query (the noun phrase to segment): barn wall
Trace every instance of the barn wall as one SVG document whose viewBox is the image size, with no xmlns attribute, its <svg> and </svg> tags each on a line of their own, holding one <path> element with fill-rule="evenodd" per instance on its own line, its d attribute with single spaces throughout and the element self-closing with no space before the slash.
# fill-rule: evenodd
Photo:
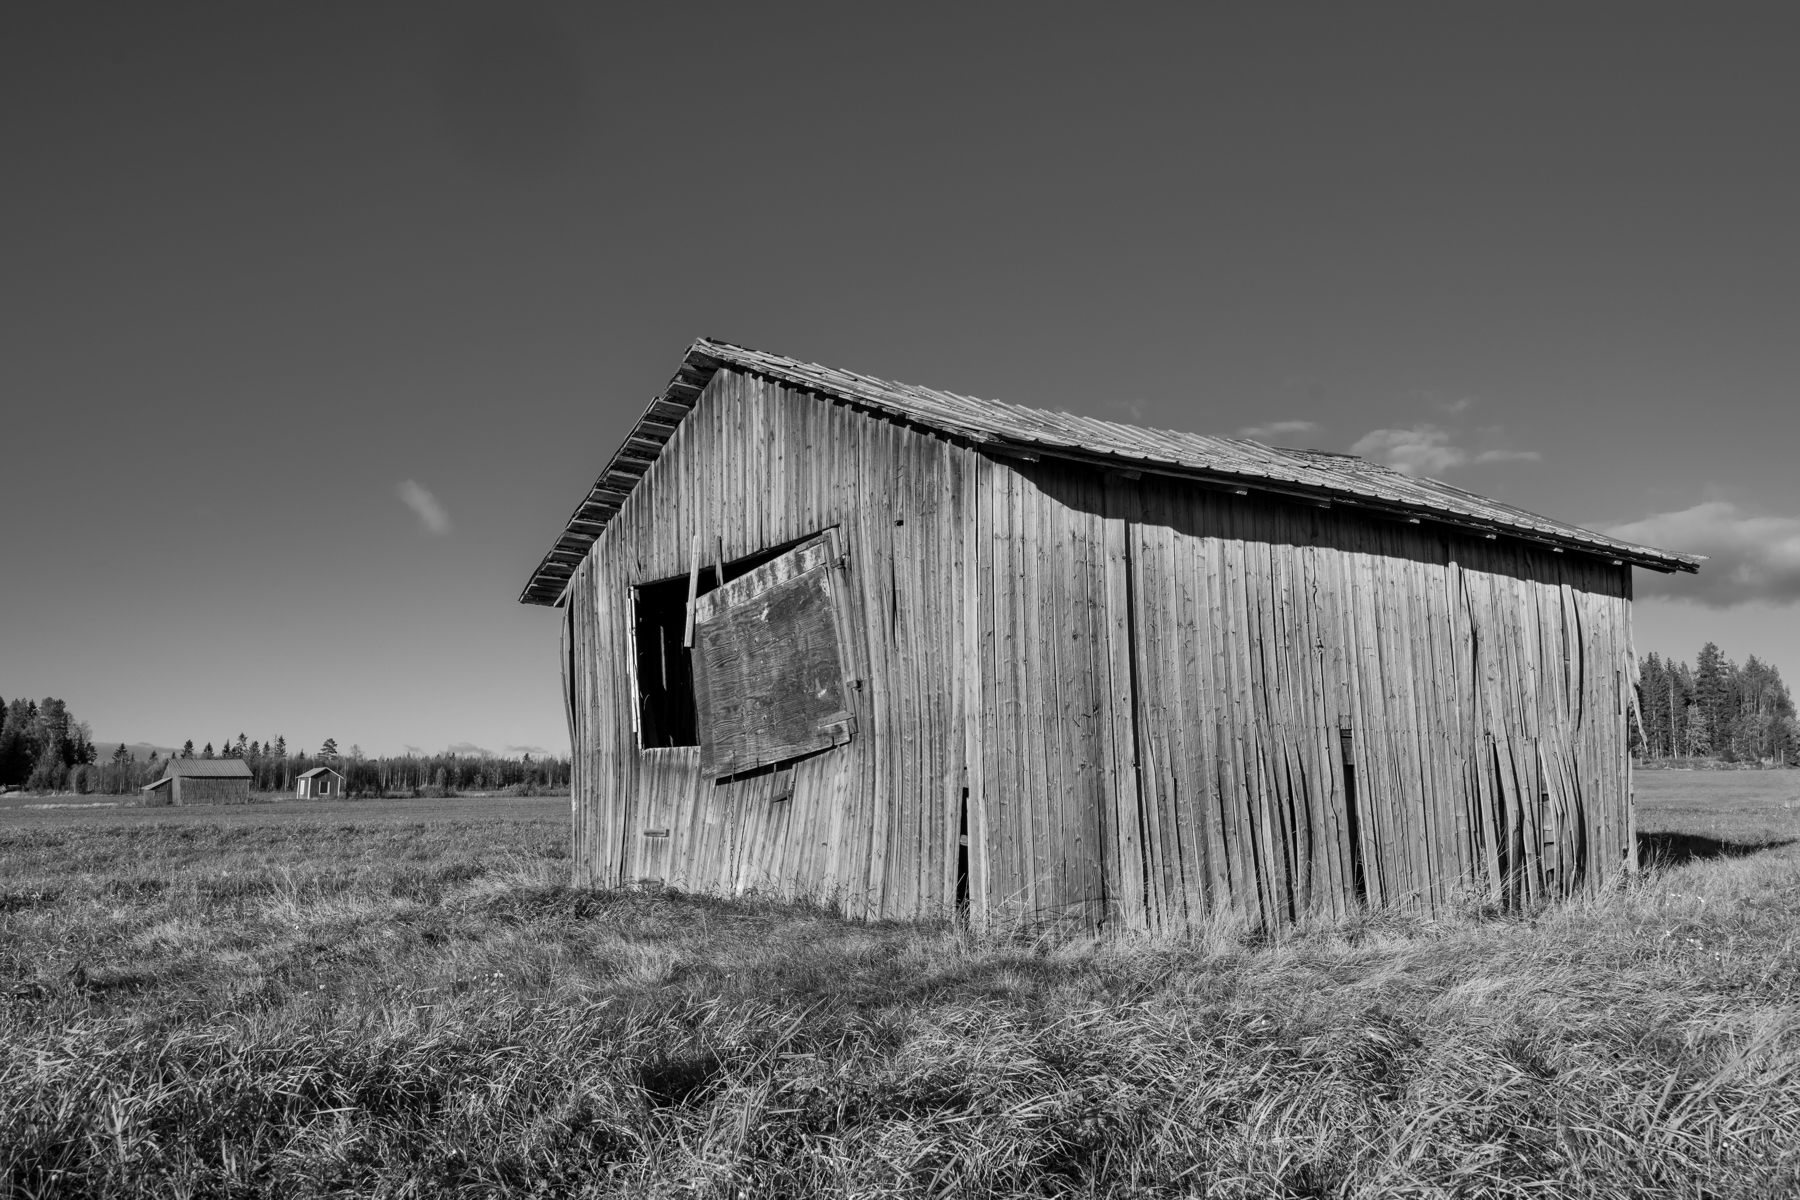
<svg viewBox="0 0 1800 1200">
<path fill-rule="evenodd" d="M 180 776 L 175 779 L 173 786 L 176 790 L 175 803 L 181 805 L 202 805 L 247 803 L 249 799 L 249 778 L 221 778 L 190 776 Z"/>
<path fill-rule="evenodd" d="M 1441 906 L 1471 895 L 1513 901 L 1596 888 L 1632 855 L 1623 708 L 1629 678 L 1629 569 L 1520 545 L 1444 535 L 1396 521 L 1064 465 L 996 460 L 948 440 L 721 369 L 579 568 L 565 596 L 564 681 L 575 758 L 572 803 L 576 881 L 602 886 L 649 879 L 704 892 L 757 890 L 832 898 L 853 916 L 914 916 L 955 901 L 958 818 L 968 788 L 972 903 L 977 917 L 1017 914 L 1151 930 L 1179 928 L 1225 909 L 1259 922 L 1369 903 Z M 630 617 L 633 586 L 687 574 L 692 536 L 701 535 L 703 567 L 793 541 L 837 525 L 848 555 L 856 738 L 797 764 L 791 800 L 774 800 L 771 775 L 715 784 L 700 775 L 698 748 L 637 749 Z M 1342 730 L 1348 730 L 1357 803 L 1347 793 Z"/>
<path fill-rule="evenodd" d="M 976 456 L 946 441 L 733 372 L 720 371 L 584 561 L 566 593 L 572 611 L 565 629 L 565 683 L 576 763 L 572 798 L 576 879 L 601 886 L 649 879 L 696 891 L 758 890 L 833 898 L 852 914 L 872 917 L 916 914 L 953 904 L 965 741 L 960 634 L 965 589 L 960 569 L 966 473 Z M 851 675 L 863 682 L 848 695 L 858 732 L 849 743 L 798 762 L 790 800 L 772 800 L 773 775 L 716 784 L 700 775 L 698 748 L 637 748 L 630 624 L 633 586 L 687 574 L 692 536 L 701 535 L 703 568 L 722 553 L 729 562 L 837 525 L 848 562 Z"/>
<path fill-rule="evenodd" d="M 1439 907 L 1469 898 L 1518 901 L 1591 890 L 1634 861 L 1625 718 L 1630 691 L 1629 569 L 1587 558 L 1316 507 L 1058 464 L 991 464 L 978 472 L 975 518 L 982 529 L 979 596 L 981 765 L 974 791 L 984 814 L 987 906 L 1158 929 L 1178 928 L 1228 908 L 1255 922 L 1342 911 L 1354 902 Z M 1347 731 L 1356 802 L 1347 793 L 1343 731 Z"/>
</svg>

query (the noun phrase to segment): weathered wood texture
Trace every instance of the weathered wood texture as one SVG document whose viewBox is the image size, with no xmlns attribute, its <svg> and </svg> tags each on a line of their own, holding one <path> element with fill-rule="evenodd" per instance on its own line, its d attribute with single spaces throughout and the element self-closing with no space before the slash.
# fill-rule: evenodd
<svg viewBox="0 0 1800 1200">
<path fill-rule="evenodd" d="M 214 805 L 248 803 L 250 796 L 250 780 L 246 777 L 212 778 L 200 776 L 178 776 L 171 781 L 172 801 L 173 805 Z"/>
<path fill-rule="evenodd" d="M 576 570 L 565 593 L 564 668 L 573 746 L 575 878 L 601 887 L 648 879 L 700 891 L 762 890 L 830 899 L 855 916 L 910 916 L 947 908 L 956 900 L 958 831 L 967 790 L 971 910 L 979 920 L 1013 915 L 1142 930 L 1179 929 L 1225 909 L 1264 925 L 1360 903 L 1440 907 L 1469 895 L 1507 903 L 1594 889 L 1632 860 L 1624 710 L 1630 681 L 1628 566 L 1179 481 L 1109 475 L 1086 465 L 1003 461 L 948 437 L 729 369 L 718 371 Z M 639 749 L 631 639 L 633 586 L 688 575 L 695 545 L 712 560 L 747 556 L 835 529 L 848 740 L 775 770 L 713 782 L 696 747 Z"/>
<path fill-rule="evenodd" d="M 1591 890 L 1633 861 L 1625 718 L 1630 676 L 1628 567 L 1506 543 L 1429 533 L 1408 525 L 1148 481 L 1110 487 L 1105 519 L 1120 523 L 1134 647 L 1143 906 L 1119 905 L 1124 922 L 1165 929 L 1230 906 L 1256 921 L 1343 910 L 1363 892 L 1370 904 L 1439 907 L 1467 898 L 1512 901 Z"/>
<path fill-rule="evenodd" d="M 719 372 L 570 580 L 567 669 L 575 768 L 574 827 L 577 880 L 603 886 L 646 879 L 706 891 L 764 890 L 833 898 L 852 914 L 893 917 L 953 902 L 963 743 L 957 643 L 944 635 L 961 613 L 960 554 L 939 543 L 962 538 L 961 477 L 973 456 L 943 440 L 733 372 Z M 634 586 L 688 574 L 696 534 L 709 557 L 742 558 L 834 528 L 845 562 L 831 576 L 842 596 L 848 742 L 799 759 L 787 769 L 714 781 L 702 770 L 700 747 L 640 749 L 635 731 L 629 619 Z"/>
<path fill-rule="evenodd" d="M 848 598 L 838 572 L 835 530 L 827 533 L 690 602 L 690 622 L 698 637 L 693 654 L 701 744 L 701 771 L 709 779 L 739 774 L 829 748 L 846 741 L 854 725 L 846 709 L 843 634 Z"/>
</svg>

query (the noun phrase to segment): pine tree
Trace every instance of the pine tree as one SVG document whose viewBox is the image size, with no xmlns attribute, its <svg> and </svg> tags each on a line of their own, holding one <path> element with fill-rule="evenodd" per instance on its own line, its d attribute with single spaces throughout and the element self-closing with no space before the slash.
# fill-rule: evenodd
<svg viewBox="0 0 1800 1200">
<path fill-rule="evenodd" d="M 334 739 L 328 737 L 320 748 L 319 756 L 323 758 L 334 758 L 338 756 L 338 750 Z"/>
<path fill-rule="evenodd" d="M 235 746 L 235 757 L 242 759 L 246 756 L 247 748 L 246 735 L 241 731 L 236 739 Z"/>
<path fill-rule="evenodd" d="M 1724 680 L 1724 658 L 1715 643 L 1707 642 L 1696 657 L 1691 708 L 1690 745 L 1702 754 L 1717 754 L 1721 752 L 1719 702 Z"/>
<path fill-rule="evenodd" d="M 0 785 L 19 785 L 25 783 L 34 767 L 35 745 L 31 735 L 35 715 L 29 701 L 15 699 L 6 708 L 0 724 Z"/>
<path fill-rule="evenodd" d="M 287 758 L 287 753 L 284 735 L 278 735 L 275 744 L 275 754 L 279 757 L 283 759 Z"/>
<path fill-rule="evenodd" d="M 180 755 L 184 759 L 192 759 L 194 756 L 194 748 L 192 740 L 189 739 L 184 742 Z"/>
<path fill-rule="evenodd" d="M 200 757 L 209 760 L 214 758 L 214 751 L 212 742 L 207 742 L 204 747 Z"/>
<path fill-rule="evenodd" d="M 35 732 L 38 745 L 37 760 L 40 764 L 47 759 L 54 759 L 66 767 L 74 763 L 74 748 L 71 736 L 71 721 L 65 702 L 52 697 L 46 697 L 39 703 Z"/>
</svg>

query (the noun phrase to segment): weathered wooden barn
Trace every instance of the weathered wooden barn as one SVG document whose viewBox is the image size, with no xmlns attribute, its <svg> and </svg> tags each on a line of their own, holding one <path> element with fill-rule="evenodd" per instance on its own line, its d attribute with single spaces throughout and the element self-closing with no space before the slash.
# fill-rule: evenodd
<svg viewBox="0 0 1800 1200">
<path fill-rule="evenodd" d="M 204 759 L 169 758 L 166 763 L 163 776 L 142 789 L 142 803 L 148 806 L 248 803 L 252 772 L 243 760 L 234 758 Z"/>
<path fill-rule="evenodd" d="M 341 797 L 343 793 L 344 776 L 330 767 L 315 767 L 296 776 L 296 799 L 308 799 Z"/>
<path fill-rule="evenodd" d="M 1696 560 L 1608 538 L 1348 456 L 1141 428 L 899 385 L 703 339 L 629 434 L 525 588 L 521 601 L 562 607 L 566 701 L 574 753 L 575 880 L 604 887 L 645 880 L 725 894 L 753 889 L 828 898 L 853 915 L 905 917 L 965 905 L 976 920 L 1013 916 L 1155 932 L 1232 911 L 1259 925 L 1366 904 L 1437 907 L 1471 896 L 1513 903 L 1592 890 L 1636 863 L 1626 722 L 1632 705 L 1631 569 L 1694 570 Z"/>
</svg>

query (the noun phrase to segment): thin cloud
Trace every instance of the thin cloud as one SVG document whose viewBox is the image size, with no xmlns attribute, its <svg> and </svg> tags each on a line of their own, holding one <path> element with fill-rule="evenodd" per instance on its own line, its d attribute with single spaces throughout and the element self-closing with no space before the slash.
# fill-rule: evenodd
<svg viewBox="0 0 1800 1200">
<path fill-rule="evenodd" d="M 1468 453 L 1452 444 L 1448 432 L 1432 424 L 1421 424 L 1409 429 L 1382 429 L 1371 431 L 1351 446 L 1351 453 L 1372 459 L 1408 476 L 1435 475 L 1468 462 Z"/>
<path fill-rule="evenodd" d="M 396 492 L 402 502 L 414 511 L 427 531 L 435 535 L 446 535 L 452 530 L 451 521 L 447 512 L 442 505 L 430 491 L 416 481 L 409 479 L 397 485 Z"/>
<path fill-rule="evenodd" d="M 452 755 L 459 756 L 492 757 L 492 752 L 487 749 L 466 741 L 452 744 L 446 747 L 445 753 Z"/>
<path fill-rule="evenodd" d="M 1107 406 L 1114 414 L 1114 419 L 1122 418 L 1128 423 L 1140 425 L 1144 423 L 1145 406 L 1142 400 L 1111 400 Z"/>
<path fill-rule="evenodd" d="M 1727 501 L 1708 501 L 1680 511 L 1652 515 L 1639 521 L 1605 527 L 1601 531 L 1623 540 L 1672 551 L 1707 556 L 1697 575 L 1636 572 L 1638 595 L 1661 596 L 1720 609 L 1760 601 L 1786 605 L 1800 600 L 1800 517 L 1751 516 Z"/>
<path fill-rule="evenodd" d="M 1482 402 L 1478 396 L 1468 395 L 1453 397 L 1445 393 L 1430 389 L 1416 389 L 1405 393 L 1405 399 L 1415 404 L 1429 407 L 1444 413 L 1451 417 L 1459 417 Z"/>
<path fill-rule="evenodd" d="M 553 756 L 553 752 L 543 747 L 534 745 L 508 745 L 503 748 L 503 756 L 514 757 L 527 754 L 540 758 Z"/>
<path fill-rule="evenodd" d="M 1474 462 L 1480 464 L 1517 461 L 1524 462 L 1541 462 L 1543 458 L 1541 452 L 1526 450 L 1491 449 L 1480 453 L 1475 457 Z"/>
<path fill-rule="evenodd" d="M 1245 428 L 1239 431 L 1238 436 L 1244 438 L 1265 441 L 1275 438 L 1282 438 L 1308 434 L 1321 428 L 1318 423 L 1304 420 L 1283 420 Z"/>
</svg>

